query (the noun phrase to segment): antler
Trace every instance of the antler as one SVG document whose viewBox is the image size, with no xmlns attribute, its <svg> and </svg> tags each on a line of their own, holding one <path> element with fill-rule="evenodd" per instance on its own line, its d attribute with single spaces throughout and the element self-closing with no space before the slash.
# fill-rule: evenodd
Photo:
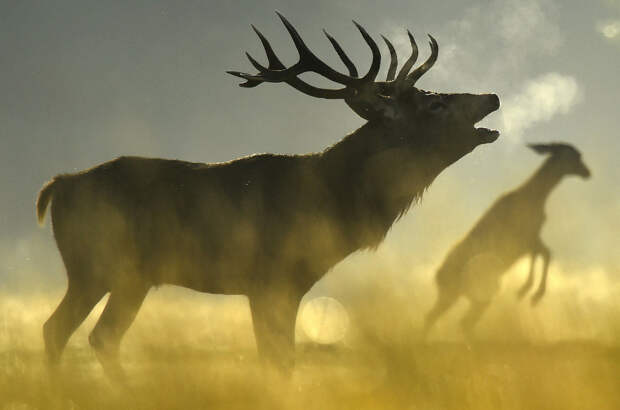
<svg viewBox="0 0 620 410">
<path fill-rule="evenodd" d="M 407 83 L 409 86 L 413 86 L 417 80 L 431 68 L 437 60 L 439 47 L 437 42 L 429 33 L 428 36 L 430 39 L 431 54 L 425 62 L 411 73 L 407 77 Z M 408 33 L 412 42 L 412 47 L 414 47 L 415 43 L 410 33 Z M 415 52 L 417 57 L 417 46 Z"/>
<path fill-rule="evenodd" d="M 413 36 L 409 30 L 407 30 L 407 34 L 410 41 L 410 44 L 412 49 L 412 53 L 408 60 L 405 63 L 401 69 L 396 79 L 396 83 L 403 83 L 407 75 L 415 63 L 417 59 L 418 55 L 418 49 L 417 45 Z"/>
<path fill-rule="evenodd" d="M 388 48 L 390 54 L 391 60 L 390 64 L 386 78 L 386 81 L 392 81 L 394 78 L 396 71 L 398 63 L 398 58 L 395 50 L 392 44 L 385 36 L 381 35 Z"/>
<path fill-rule="evenodd" d="M 367 74 L 359 78 L 357 68 L 336 40 L 325 29 L 323 32 L 348 70 L 348 75 L 336 71 L 321 60 L 308 48 L 294 26 L 280 13 L 276 11 L 291 37 L 299 54 L 299 61 L 288 68 L 278 58 L 268 40 L 256 27 L 252 25 L 264 48 L 268 61 L 268 67 L 264 66 L 246 52 L 247 59 L 259 71 L 256 75 L 235 71 L 227 71 L 228 73 L 246 80 L 240 87 L 252 88 L 265 82 L 284 82 L 305 94 L 315 97 L 330 99 L 344 99 L 351 108 L 364 118 L 371 119 L 387 109 L 387 106 L 393 104 L 394 94 L 414 85 L 417 80 L 432 67 L 438 57 L 438 45 L 435 39 L 429 35 L 430 40 L 431 54 L 427 60 L 413 72 L 409 73 L 418 58 L 418 48 L 411 32 L 407 30 L 412 52 L 410 56 L 397 74 L 398 58 L 393 45 L 386 37 L 382 36 L 389 50 L 391 61 L 385 82 L 375 82 L 380 66 L 381 57 L 377 44 L 361 25 L 353 21 L 372 52 L 372 62 Z M 307 72 L 313 72 L 345 87 L 338 89 L 325 89 L 316 87 L 302 80 L 297 76 Z M 384 95 L 389 90 L 388 95 Z"/>
<path fill-rule="evenodd" d="M 338 42 L 323 28 L 323 32 L 328 39 L 332 44 L 337 53 L 349 71 L 349 75 L 353 77 L 358 77 L 357 69 L 350 59 L 346 54 Z"/>
<path fill-rule="evenodd" d="M 248 81 L 239 85 L 243 87 L 254 87 L 264 82 L 285 82 L 302 92 L 315 97 L 333 99 L 343 99 L 354 96 L 357 89 L 366 84 L 373 82 L 379 71 L 381 56 L 377 45 L 363 27 L 354 21 L 354 23 L 371 49 L 373 58 L 370 69 L 364 77 L 358 78 L 356 68 L 335 39 L 325 31 L 324 32 L 348 70 L 350 75 L 343 74 L 330 67 L 321 60 L 308 48 L 295 28 L 281 13 L 276 12 L 282 21 L 291 36 L 299 54 L 299 61 L 291 67 L 286 68 L 276 55 L 267 39 L 259 30 L 252 26 L 264 47 L 269 63 L 269 67 L 264 67 L 248 53 L 245 53 L 251 64 L 260 72 L 255 75 L 234 71 L 227 72 Z M 296 77 L 304 72 L 313 72 L 339 84 L 345 85 L 345 88 L 335 90 L 329 89 L 322 89 L 311 85 Z"/>
</svg>

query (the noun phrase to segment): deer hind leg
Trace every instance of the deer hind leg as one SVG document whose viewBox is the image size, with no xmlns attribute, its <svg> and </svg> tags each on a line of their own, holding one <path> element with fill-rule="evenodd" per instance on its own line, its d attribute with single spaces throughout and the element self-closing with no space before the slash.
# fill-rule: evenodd
<svg viewBox="0 0 620 410">
<path fill-rule="evenodd" d="M 470 302 L 470 308 L 462 319 L 460 324 L 464 334 L 467 339 L 473 339 L 473 329 L 496 295 L 499 292 L 500 286 L 499 278 L 504 269 L 505 264 L 499 257 L 492 253 L 483 253 L 476 256 L 469 261 L 466 266 L 464 275 L 465 279 L 465 292 Z"/>
<path fill-rule="evenodd" d="M 540 252 L 542 256 L 543 260 L 543 268 L 542 275 L 539 286 L 536 292 L 532 297 L 531 301 L 532 305 L 536 305 L 541 300 L 545 293 L 546 289 L 546 285 L 548 269 L 551 257 L 551 253 L 548 247 L 540 242 Z"/>
<path fill-rule="evenodd" d="M 295 358 L 295 341 L 294 334 L 297 311 L 301 297 L 270 297 L 266 295 L 256 295 L 249 298 L 255 336 L 259 356 L 265 363 L 274 367 L 283 377 L 290 377 L 294 368 Z"/>
<path fill-rule="evenodd" d="M 124 372 L 118 360 L 121 339 L 134 320 L 136 315 L 139 310 L 150 287 L 145 284 L 139 284 L 131 286 L 126 284 L 124 287 L 112 290 L 109 298 L 103 312 L 96 325 L 89 337 L 89 341 L 96 353 L 97 357 L 108 376 L 113 379 L 120 380 L 124 379 Z"/>
<path fill-rule="evenodd" d="M 454 290 L 439 286 L 438 291 L 439 291 L 437 301 L 431 310 L 426 314 L 423 333 L 425 340 L 432 327 L 439 318 L 455 303 L 459 296 L 458 292 Z"/>
<path fill-rule="evenodd" d="M 518 299 L 522 299 L 525 294 L 530 290 L 534 282 L 534 274 L 535 264 L 538 253 L 534 251 L 531 254 L 530 268 L 528 276 L 526 282 L 522 286 L 517 293 Z"/>
<path fill-rule="evenodd" d="M 465 338 L 469 340 L 473 339 L 474 335 L 473 331 L 474 327 L 478 322 L 483 314 L 487 309 L 490 304 L 490 300 L 471 300 L 471 305 L 469 309 L 465 315 L 462 319 L 460 324 Z"/>
<path fill-rule="evenodd" d="M 92 309 L 107 292 L 103 286 L 97 287 L 73 280 L 70 277 L 68 287 L 65 295 L 57 308 L 43 326 L 43 332 L 46 354 L 50 365 L 56 366 L 59 362 L 62 353 L 70 337 L 88 315 Z"/>
</svg>

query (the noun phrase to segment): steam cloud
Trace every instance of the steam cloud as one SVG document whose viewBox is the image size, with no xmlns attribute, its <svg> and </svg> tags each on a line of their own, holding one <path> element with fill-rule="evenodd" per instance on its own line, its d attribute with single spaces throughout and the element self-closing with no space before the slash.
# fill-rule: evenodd
<svg viewBox="0 0 620 410">
<path fill-rule="evenodd" d="M 611 21 L 599 22 L 597 25 L 597 29 L 605 38 L 610 39 L 620 39 L 620 20 L 614 20 L 616 21 Z"/>
<path fill-rule="evenodd" d="M 488 4 L 472 6 L 465 11 L 463 17 L 452 21 L 435 31 L 436 36 L 440 43 L 440 57 L 431 76 L 424 81 L 438 81 L 437 85 L 457 85 L 470 92 L 477 89 L 486 90 L 491 89 L 495 90 L 505 84 L 507 78 L 530 77 L 532 65 L 523 63 L 542 56 L 555 54 L 565 41 L 556 20 L 555 3 L 550 0 L 513 0 L 505 1 L 493 0 Z M 392 23 L 384 30 L 388 33 L 400 55 L 406 56 L 410 53 L 409 41 L 401 25 Z M 494 50 L 491 58 L 486 58 L 490 49 Z M 427 52 L 421 42 L 421 53 Z M 431 88 L 437 88 L 434 83 Z M 502 91 L 513 91 L 506 89 Z"/>
<path fill-rule="evenodd" d="M 507 142 L 520 143 L 524 131 L 539 123 L 551 120 L 555 115 L 567 113 L 579 100 L 581 90 L 576 79 L 569 75 L 553 72 L 541 73 L 534 64 L 524 64 L 525 61 L 533 61 L 556 53 L 565 41 L 556 18 L 557 3 L 551 0 L 513 0 L 505 1 L 494 0 L 487 4 L 469 7 L 463 17 L 447 24 L 437 35 L 440 40 L 441 56 L 429 79 L 432 83 L 429 89 L 441 89 L 444 84 L 456 85 L 467 92 L 486 92 L 492 90 L 500 95 L 502 106 L 499 116 L 492 117 L 485 121 L 490 128 L 499 128 Z M 409 42 L 401 28 L 395 25 L 389 30 L 401 55 L 409 55 Z M 484 58 L 490 48 L 495 52 L 491 58 Z"/>
<path fill-rule="evenodd" d="M 520 141 L 524 131 L 537 123 L 549 120 L 557 114 L 566 114 L 579 100 L 581 92 L 575 77 L 552 72 L 548 73 L 526 83 L 523 91 L 505 100 L 502 107 L 503 131 L 513 141 Z"/>
</svg>

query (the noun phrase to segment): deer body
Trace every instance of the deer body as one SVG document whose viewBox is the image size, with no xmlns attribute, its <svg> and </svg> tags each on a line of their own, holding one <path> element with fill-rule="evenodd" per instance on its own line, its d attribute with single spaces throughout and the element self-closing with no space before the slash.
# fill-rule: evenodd
<svg viewBox="0 0 620 410">
<path fill-rule="evenodd" d="M 339 45 L 328 36 L 352 75 L 339 74 L 310 54 L 293 27 L 281 16 L 302 56 L 298 64 L 285 70 L 264 37 L 257 31 L 269 58 L 269 69 L 250 59 L 260 71 L 258 75 L 230 72 L 247 80 L 243 87 L 252 87 L 265 82 L 284 82 L 305 93 L 323 98 L 341 98 L 369 122 L 322 153 L 292 156 L 263 154 L 217 164 L 203 164 L 172 160 L 123 157 L 76 174 L 57 176 L 41 190 L 36 210 L 41 221 L 50 200 L 54 234 L 70 280 L 64 300 L 43 327 L 46 350 L 51 363 L 57 363 L 68 338 L 105 293 L 111 293 L 107 305 L 89 339 L 105 368 L 113 375 L 122 374 L 116 358 L 120 342 L 151 286 L 171 283 L 209 293 L 248 295 L 259 354 L 288 373 L 293 365 L 295 320 L 300 299 L 329 269 L 354 251 L 378 246 L 394 223 L 440 172 L 479 145 L 494 141 L 499 133 L 473 125 L 500 106 L 496 95 L 438 94 L 415 89 L 412 82 L 429 69 L 437 55 L 437 44 L 431 40 L 432 55 L 425 64 L 408 74 L 418 50 L 410 36 L 414 52 L 395 81 L 374 82 L 380 59 L 377 46 L 364 29 L 358 26 L 373 51 L 372 72 L 361 79 Z M 314 71 L 347 86 L 341 90 L 321 90 L 303 82 L 295 76 L 304 71 Z M 392 54 L 391 77 L 396 65 L 396 56 Z"/>
<path fill-rule="evenodd" d="M 543 268 L 539 288 L 532 298 L 532 304 L 538 303 L 545 293 L 548 267 L 551 254 L 541 237 L 541 231 L 546 218 L 544 206 L 551 192 L 566 175 L 579 175 L 585 178 L 589 177 L 589 170 L 581 161 L 580 156 L 574 148 L 565 144 L 531 145 L 535 151 L 542 153 L 550 153 L 551 157 L 520 187 L 501 196 L 480 219 L 467 235 L 450 251 L 436 274 L 436 278 L 439 294 L 436 304 L 426 317 L 425 331 L 428 332 L 437 319 L 461 296 L 466 296 L 472 305 L 461 323 L 466 336 L 470 336 L 474 326 L 484 312 L 499 289 L 499 279 L 517 260 L 526 255 L 532 256 L 528 278 L 517 294 L 521 299 L 533 286 L 535 261 L 539 254 L 543 259 Z"/>
</svg>

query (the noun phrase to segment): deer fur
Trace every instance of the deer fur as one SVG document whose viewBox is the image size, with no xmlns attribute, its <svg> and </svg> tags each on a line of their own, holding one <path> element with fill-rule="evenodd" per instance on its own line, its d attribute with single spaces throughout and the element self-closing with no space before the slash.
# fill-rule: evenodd
<svg viewBox="0 0 620 410">
<path fill-rule="evenodd" d="M 78 173 L 58 175 L 41 190 L 36 208 L 40 222 L 50 201 L 54 235 L 67 271 L 68 287 L 65 297 L 44 326 L 45 347 L 51 363 L 57 363 L 68 338 L 99 300 L 109 291 L 109 300 L 89 339 L 104 366 L 113 374 L 121 372 L 117 359 L 121 337 L 130 325 L 150 287 L 169 283 L 209 293 L 248 295 L 258 350 L 268 361 L 289 373 L 294 362 L 294 328 L 298 305 L 304 294 L 332 267 L 355 251 L 377 247 L 395 222 L 445 168 L 480 145 L 496 140 L 498 132 L 473 127 L 475 123 L 500 106 L 496 95 L 435 94 L 410 86 L 386 100 L 403 115 L 371 117 L 365 125 L 323 152 L 304 155 L 259 154 L 224 163 L 207 164 L 161 159 L 122 157 Z"/>
</svg>

